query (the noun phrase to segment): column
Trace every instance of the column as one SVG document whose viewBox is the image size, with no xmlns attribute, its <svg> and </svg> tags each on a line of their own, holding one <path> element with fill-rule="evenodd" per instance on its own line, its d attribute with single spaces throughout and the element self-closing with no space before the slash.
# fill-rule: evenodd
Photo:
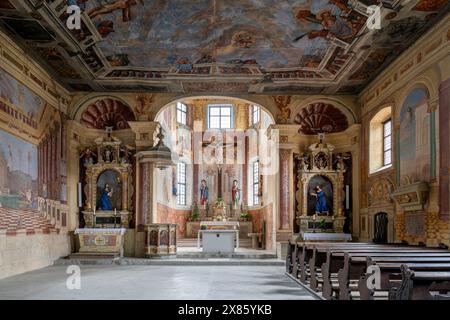
<svg viewBox="0 0 450 320">
<path fill-rule="evenodd" d="M 137 257 L 142 257 L 146 255 L 148 235 L 146 227 L 156 219 L 156 192 L 155 181 L 153 173 L 154 171 L 154 164 L 145 157 L 145 150 L 154 145 L 154 137 L 159 128 L 158 122 L 143 121 L 133 122 L 128 122 L 131 129 L 135 132 L 136 136 L 135 144 L 137 152 L 136 157 L 136 169 L 135 197 L 134 201 L 136 210 L 135 221 L 136 228 L 135 241 L 135 251 Z"/>
<path fill-rule="evenodd" d="M 151 188 L 152 177 L 150 173 L 151 171 L 151 162 L 139 162 L 139 189 L 141 190 L 139 200 L 138 206 L 137 219 L 136 223 L 138 231 L 144 231 L 144 226 L 150 223 L 151 219 L 151 195 L 149 191 Z"/>
<path fill-rule="evenodd" d="M 430 101 L 429 102 L 428 110 L 427 111 L 430 115 L 430 177 L 433 182 L 436 178 L 436 159 L 437 155 L 436 136 L 436 118 L 437 102 L 438 104 L 437 98 L 436 100 Z"/>
<path fill-rule="evenodd" d="M 290 222 L 289 220 L 291 208 L 290 203 L 290 159 L 292 150 L 288 149 L 280 149 L 279 152 L 280 161 L 279 164 L 280 189 L 279 198 L 279 228 L 286 230 L 290 228 Z"/>
<path fill-rule="evenodd" d="M 450 91 L 450 78 L 440 84 L 439 89 L 439 163 L 440 167 L 439 172 L 439 205 L 441 218 L 448 220 L 450 217 L 450 183 L 449 179 L 450 165 Z"/>
</svg>

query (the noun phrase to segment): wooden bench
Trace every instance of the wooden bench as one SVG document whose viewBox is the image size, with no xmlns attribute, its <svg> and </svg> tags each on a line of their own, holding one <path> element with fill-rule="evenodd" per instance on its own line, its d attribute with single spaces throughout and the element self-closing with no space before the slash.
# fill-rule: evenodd
<svg viewBox="0 0 450 320">
<path fill-rule="evenodd" d="M 390 290 L 394 279 L 401 274 L 401 270 L 402 264 L 389 262 L 387 263 L 375 263 L 369 256 L 367 264 L 369 266 L 373 265 L 378 267 L 380 271 L 380 288 L 368 288 L 368 281 L 371 274 L 365 273 L 360 279 L 358 283 L 358 288 L 361 300 L 373 300 L 375 292 L 383 292 L 388 293 Z M 431 263 L 416 262 L 406 264 L 412 271 L 425 271 L 429 272 L 444 271 L 450 272 L 450 263 Z"/>
<path fill-rule="evenodd" d="M 344 257 L 344 267 L 338 271 L 338 297 L 342 300 L 351 300 L 351 291 L 358 291 L 357 285 L 353 286 L 350 285 L 352 281 L 358 283 L 361 277 L 366 273 L 367 267 L 367 257 L 359 256 L 351 256 L 351 254 L 346 253 Z M 436 256 L 426 257 L 408 256 L 408 253 L 398 253 L 398 256 L 393 257 L 391 256 L 370 256 L 372 260 L 377 263 L 388 263 L 386 262 L 403 264 L 414 263 L 450 263 L 450 257 L 442 257 Z"/>
<path fill-rule="evenodd" d="M 331 299 L 332 293 L 332 276 L 336 279 L 340 269 L 344 269 L 344 258 L 345 252 L 349 253 L 356 259 L 358 256 L 362 258 L 361 261 L 362 263 L 367 256 L 380 257 L 395 257 L 405 253 L 412 257 L 432 256 L 437 257 L 445 256 L 450 257 L 450 252 L 434 252 L 434 250 L 429 251 L 425 250 L 422 251 L 416 250 L 405 251 L 401 249 L 391 248 L 393 249 L 379 249 L 371 251 L 356 251 L 348 250 L 344 252 L 340 251 L 339 252 L 328 250 L 325 263 L 321 264 L 321 279 L 317 279 L 317 282 L 322 283 L 322 294 L 325 299 Z M 365 267 L 363 263 L 362 268 Z"/>
<path fill-rule="evenodd" d="M 401 266 L 401 275 L 402 279 L 399 286 L 392 286 L 389 293 L 389 300 L 427 300 L 432 299 L 439 300 L 443 299 L 450 300 L 450 271 L 412 271 L 409 266 L 405 264 Z M 430 293 L 434 291 L 438 293 L 434 295 Z"/>
<path fill-rule="evenodd" d="M 415 255 L 419 257 L 423 255 L 427 255 L 439 257 L 442 251 L 431 249 L 403 248 L 392 246 L 387 247 L 374 247 L 371 249 L 348 248 L 328 249 L 314 248 L 312 256 L 309 262 L 310 288 L 316 291 L 319 283 L 324 282 L 326 298 L 330 293 L 330 279 L 331 273 L 337 273 L 339 269 L 344 267 L 344 254 L 347 252 L 356 256 L 360 256 L 364 258 L 370 255 L 381 256 L 390 256 L 394 257 L 402 253 L 408 253 L 412 256 Z M 321 271 L 321 279 L 318 277 L 317 270 L 319 267 Z M 450 252 L 445 253 L 450 257 Z"/>
<path fill-rule="evenodd" d="M 432 270 L 439 270 L 438 265 L 446 269 L 446 263 L 450 264 L 450 251 L 437 248 L 431 248 L 393 244 L 385 245 L 362 243 L 293 243 L 289 241 L 288 250 L 288 257 L 286 261 L 286 271 L 305 284 L 309 284 L 312 290 L 318 291 L 322 290 L 322 295 L 327 299 L 331 299 L 334 291 L 337 298 L 345 300 L 352 298 L 352 292 L 359 291 L 360 298 L 364 299 L 373 297 L 374 291 L 364 291 L 367 287 L 359 290 L 358 283 L 364 281 L 363 277 L 371 276 L 365 273 L 369 264 L 367 260 L 369 256 L 371 263 L 394 263 L 398 265 L 402 263 L 411 263 L 424 266 L 429 265 Z M 385 278 L 383 278 L 383 291 L 387 287 Z M 394 273 L 389 273 L 388 278 Z"/>
</svg>

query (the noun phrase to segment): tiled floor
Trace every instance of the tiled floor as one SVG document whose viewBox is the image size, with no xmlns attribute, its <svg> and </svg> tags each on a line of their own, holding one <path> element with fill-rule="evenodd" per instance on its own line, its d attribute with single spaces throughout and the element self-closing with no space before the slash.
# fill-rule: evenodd
<svg viewBox="0 0 450 320">
<path fill-rule="evenodd" d="M 27 234 L 44 233 L 56 232 L 55 228 L 39 213 L 37 209 L 14 209 L 10 208 L 0 207 L 0 231 L 4 232 L 8 235 L 12 236 L 21 233 Z"/>
<path fill-rule="evenodd" d="M 119 266 L 81 266 L 81 289 L 69 290 L 65 284 L 70 275 L 66 274 L 67 266 L 53 266 L 5 279 L 0 280 L 0 299 L 191 299 L 195 300 L 216 299 L 222 300 L 233 299 L 249 299 L 253 300 L 284 299 L 312 300 L 317 298 L 284 274 L 284 266 L 216 266 L 212 267 L 204 266 Z"/>
</svg>

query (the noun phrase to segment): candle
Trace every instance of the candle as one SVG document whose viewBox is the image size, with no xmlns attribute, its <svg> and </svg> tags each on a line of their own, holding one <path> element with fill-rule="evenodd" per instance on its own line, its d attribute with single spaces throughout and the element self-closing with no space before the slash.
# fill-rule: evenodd
<svg viewBox="0 0 450 320">
<path fill-rule="evenodd" d="M 316 214 L 314 214 L 313 217 L 313 221 L 317 220 L 316 219 Z"/>
</svg>

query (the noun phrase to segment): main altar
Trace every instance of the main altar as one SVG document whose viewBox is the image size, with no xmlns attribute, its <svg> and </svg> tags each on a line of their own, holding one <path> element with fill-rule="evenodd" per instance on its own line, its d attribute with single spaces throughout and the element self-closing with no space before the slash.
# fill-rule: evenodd
<svg viewBox="0 0 450 320">
<path fill-rule="evenodd" d="M 296 195 L 297 207 L 297 222 L 300 228 L 300 235 L 303 240 L 316 240 L 321 239 L 333 241 L 347 241 L 352 239 L 342 232 L 346 218 L 343 213 L 343 207 L 345 199 L 344 184 L 344 174 L 345 170 L 344 159 L 345 155 L 339 154 L 333 155 L 335 147 L 323 141 L 324 135 L 319 133 L 319 142 L 311 145 L 305 152 L 295 155 L 295 160 L 297 163 L 297 191 Z"/>
</svg>

